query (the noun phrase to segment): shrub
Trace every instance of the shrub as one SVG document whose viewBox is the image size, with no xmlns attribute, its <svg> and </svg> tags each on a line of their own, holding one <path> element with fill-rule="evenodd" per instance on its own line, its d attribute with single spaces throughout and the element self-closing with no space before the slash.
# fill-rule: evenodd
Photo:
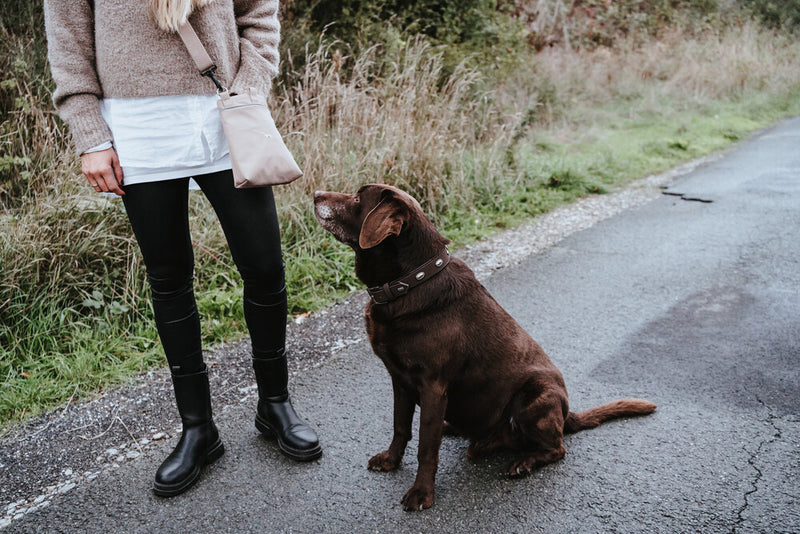
<svg viewBox="0 0 800 534">
<path fill-rule="evenodd" d="M 295 0 L 287 4 L 286 11 L 298 18 L 309 18 L 311 30 L 319 32 L 325 30 L 331 35 L 346 42 L 362 41 L 367 46 L 383 39 L 387 25 L 396 26 L 405 35 L 423 34 L 443 43 L 458 43 L 480 38 L 491 32 L 490 25 L 495 9 L 494 1 L 486 0 L 380 0 L 374 1 L 352 0 Z"/>
<path fill-rule="evenodd" d="M 794 31 L 800 26 L 800 0 L 741 0 L 742 4 L 753 13 L 769 27 Z"/>
<path fill-rule="evenodd" d="M 507 71 L 512 65 L 522 42 L 522 28 L 519 22 L 503 13 L 503 8 L 492 0 L 379 0 L 373 1 L 351 0 L 289 0 L 284 6 L 282 33 L 284 47 L 282 69 L 278 83 L 293 87 L 298 81 L 294 74 L 302 70 L 308 46 L 335 44 L 345 56 L 356 57 L 376 46 L 379 57 L 392 58 L 403 54 L 409 42 L 422 39 L 441 54 L 442 66 L 440 83 L 444 83 L 446 77 L 454 73 L 458 65 L 468 60 L 486 71 L 502 69 Z M 344 69 L 352 68 L 353 64 L 344 64 Z"/>
<path fill-rule="evenodd" d="M 526 29 L 526 40 L 538 49 L 558 43 L 579 47 L 612 46 L 618 39 L 638 36 L 643 38 L 657 36 L 675 24 L 679 24 L 688 28 L 704 29 L 718 12 L 718 0 L 536 0 L 505 0 L 505 10 L 520 21 Z"/>
</svg>

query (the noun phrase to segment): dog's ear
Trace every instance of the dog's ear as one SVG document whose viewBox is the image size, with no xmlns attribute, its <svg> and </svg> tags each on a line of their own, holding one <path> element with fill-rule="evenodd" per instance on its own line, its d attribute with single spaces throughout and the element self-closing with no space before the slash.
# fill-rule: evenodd
<svg viewBox="0 0 800 534">
<path fill-rule="evenodd" d="M 359 237 L 359 246 L 363 249 L 368 249 L 376 246 L 387 238 L 392 235 L 399 235 L 403 225 L 406 221 L 407 217 L 407 210 L 405 206 L 392 195 L 386 195 L 375 208 L 373 208 L 363 221 Z"/>
</svg>

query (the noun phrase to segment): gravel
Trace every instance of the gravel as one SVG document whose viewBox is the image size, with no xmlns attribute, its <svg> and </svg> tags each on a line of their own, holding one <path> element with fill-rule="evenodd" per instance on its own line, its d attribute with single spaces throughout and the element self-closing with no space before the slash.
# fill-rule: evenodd
<svg viewBox="0 0 800 534">
<path fill-rule="evenodd" d="M 180 436 L 180 421 L 174 406 L 170 379 L 166 368 L 143 373 L 124 386 L 98 394 L 95 398 L 69 404 L 36 419 L 6 430 L 0 442 L 0 530 L 30 512 L 50 504 L 56 497 L 153 449 L 163 449 L 165 456 Z M 665 173 L 644 178 L 617 192 L 585 198 L 536 218 L 529 223 L 453 252 L 471 266 L 478 278 L 484 280 L 497 270 L 514 265 L 526 257 L 553 245 L 565 237 L 621 212 L 641 205 L 659 196 L 672 180 L 715 158 L 711 157 L 691 162 Z M 364 340 L 363 308 L 367 301 L 366 291 L 359 291 L 340 302 L 288 324 L 288 343 L 291 376 L 296 376 L 319 366 L 349 346 Z M 229 407 L 244 403 L 255 403 L 257 392 L 251 368 L 248 341 L 242 340 L 219 345 L 206 353 L 216 412 L 223 413 Z"/>
</svg>

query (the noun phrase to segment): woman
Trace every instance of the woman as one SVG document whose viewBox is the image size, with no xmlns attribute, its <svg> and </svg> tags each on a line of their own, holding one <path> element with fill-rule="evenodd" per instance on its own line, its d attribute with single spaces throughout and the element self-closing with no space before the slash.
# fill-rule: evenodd
<svg viewBox="0 0 800 534">
<path fill-rule="evenodd" d="M 174 496 L 186 490 L 196 481 L 203 466 L 217 460 L 225 451 L 212 417 L 207 369 L 202 357 L 200 323 L 193 291 L 193 256 L 188 223 L 188 188 L 191 177 L 207 196 L 219 219 L 244 284 L 244 311 L 252 342 L 253 362 L 259 395 L 255 426 L 268 437 L 276 436 L 280 450 L 293 459 L 303 461 L 317 458 L 322 452 L 315 432 L 296 415 L 289 400 L 285 340 L 287 307 L 279 229 L 272 188 L 234 189 L 229 157 L 216 106 L 216 89 L 210 79 L 200 76 L 176 30 L 188 18 L 217 65 L 216 75 L 233 94 L 253 87 L 267 95 L 278 66 L 279 25 L 276 0 L 44 0 L 49 59 L 56 86 L 53 99 L 57 110 L 70 128 L 86 179 L 93 190 L 121 196 L 146 266 L 157 328 L 172 374 L 175 396 L 184 429 L 180 441 L 155 474 L 154 491 L 161 496 Z"/>
</svg>

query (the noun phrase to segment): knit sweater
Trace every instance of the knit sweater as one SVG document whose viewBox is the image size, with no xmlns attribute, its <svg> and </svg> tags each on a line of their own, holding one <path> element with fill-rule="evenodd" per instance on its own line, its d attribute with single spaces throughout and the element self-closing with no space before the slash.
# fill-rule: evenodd
<svg viewBox="0 0 800 534">
<path fill-rule="evenodd" d="M 59 115 L 69 125 L 78 154 L 112 139 L 112 135 L 100 112 L 99 101 L 103 98 L 121 98 L 216 93 L 212 80 L 200 75 L 179 36 L 159 29 L 149 16 L 146 0 L 45 0 L 45 20 L 48 45 L 48 57 L 56 87 L 52 98 Z M 231 92 L 236 93 L 253 86 L 266 96 L 278 71 L 278 48 L 280 27 L 277 16 L 278 0 L 217 0 L 192 14 L 189 20 L 218 68 L 216 75 Z"/>
</svg>

